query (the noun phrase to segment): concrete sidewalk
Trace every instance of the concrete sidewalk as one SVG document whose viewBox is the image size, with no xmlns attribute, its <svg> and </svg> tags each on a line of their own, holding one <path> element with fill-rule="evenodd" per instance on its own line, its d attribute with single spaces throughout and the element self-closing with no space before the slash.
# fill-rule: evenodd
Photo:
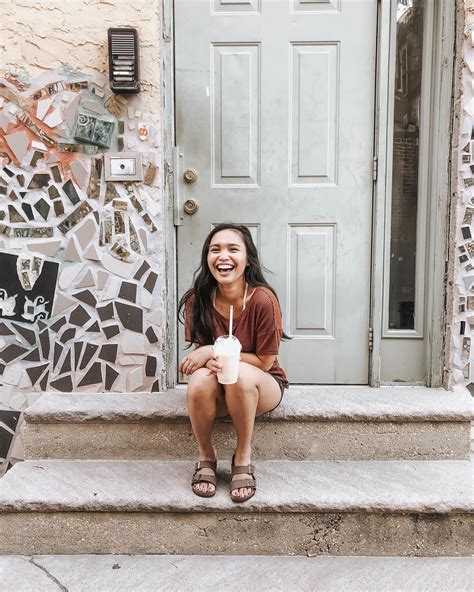
<svg viewBox="0 0 474 592">
<path fill-rule="evenodd" d="M 474 564 L 472 558 L 462 557 L 436 558 L 360 557 L 345 557 L 323 556 L 312 558 L 300 556 L 213 556 L 153 555 L 132 556 L 128 555 L 83 555 L 71 556 L 0 556 L 0 588 L 2 592 L 161 592 L 188 592 L 211 591 L 222 592 L 240 590 L 251 592 L 466 592 L 474 590 Z"/>
</svg>

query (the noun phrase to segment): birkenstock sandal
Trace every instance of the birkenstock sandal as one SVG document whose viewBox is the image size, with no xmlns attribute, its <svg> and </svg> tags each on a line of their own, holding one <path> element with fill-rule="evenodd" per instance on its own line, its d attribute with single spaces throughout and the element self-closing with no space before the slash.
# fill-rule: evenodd
<svg viewBox="0 0 474 592">
<path fill-rule="evenodd" d="M 216 475 L 209 475 L 201 473 L 200 469 L 208 468 L 213 470 L 216 474 L 217 465 L 217 461 L 209 461 L 205 460 L 196 462 L 195 467 L 195 471 L 192 478 L 192 487 L 193 493 L 198 496 L 203 497 L 211 497 L 215 495 L 217 482 Z M 195 484 L 204 483 L 209 483 L 214 485 L 214 491 L 210 492 L 201 492 L 195 489 Z"/>
<path fill-rule="evenodd" d="M 230 495 L 232 502 L 241 503 L 246 501 L 255 495 L 256 491 L 256 486 L 255 467 L 251 464 L 244 466 L 238 466 L 234 465 L 234 458 L 232 459 L 231 472 Z M 233 496 L 232 491 L 242 488 L 251 488 L 251 493 L 244 497 L 240 496 Z M 241 474 L 247 474 L 251 475 L 251 479 L 247 478 L 232 480 L 232 476 Z"/>
</svg>

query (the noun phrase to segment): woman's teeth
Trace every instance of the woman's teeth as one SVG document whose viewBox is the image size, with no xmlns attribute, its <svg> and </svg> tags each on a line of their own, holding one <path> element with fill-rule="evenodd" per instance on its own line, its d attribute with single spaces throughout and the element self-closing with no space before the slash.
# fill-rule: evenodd
<svg viewBox="0 0 474 592">
<path fill-rule="evenodd" d="M 226 272 L 230 271 L 234 269 L 234 267 L 230 265 L 218 265 L 216 267 L 219 272 Z"/>
</svg>

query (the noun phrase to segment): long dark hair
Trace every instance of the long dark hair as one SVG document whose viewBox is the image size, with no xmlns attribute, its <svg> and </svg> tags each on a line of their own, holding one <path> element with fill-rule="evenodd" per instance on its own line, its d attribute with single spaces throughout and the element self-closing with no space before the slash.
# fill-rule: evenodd
<svg viewBox="0 0 474 592">
<path fill-rule="evenodd" d="M 205 239 L 202 249 L 200 265 L 193 274 L 193 285 L 181 298 L 178 305 L 178 317 L 180 322 L 185 323 L 184 315 L 186 302 L 193 294 L 195 298 L 189 321 L 191 344 L 196 343 L 203 345 L 213 344 L 211 312 L 212 308 L 212 292 L 218 283 L 210 271 L 207 263 L 207 259 L 210 243 L 215 234 L 223 230 L 231 230 L 239 233 L 242 237 L 245 244 L 248 264 L 245 270 L 245 280 L 252 287 L 263 286 L 272 291 L 278 301 L 277 292 L 267 283 L 263 272 L 267 271 L 260 262 L 258 252 L 247 226 L 230 223 L 221 223 L 214 228 Z M 283 332 L 283 338 L 288 339 L 287 335 Z"/>
</svg>

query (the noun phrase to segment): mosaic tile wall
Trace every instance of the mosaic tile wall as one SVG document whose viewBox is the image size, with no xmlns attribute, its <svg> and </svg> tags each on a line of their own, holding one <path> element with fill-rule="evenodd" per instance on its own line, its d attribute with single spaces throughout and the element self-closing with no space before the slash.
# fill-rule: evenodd
<svg viewBox="0 0 474 592">
<path fill-rule="evenodd" d="M 462 74 L 462 88 L 459 149 L 460 155 L 459 169 L 460 173 L 458 190 L 459 198 L 456 215 L 457 220 L 456 237 L 456 260 L 454 268 L 454 310 L 451 340 L 451 350 L 449 386 L 466 385 L 473 393 L 474 381 L 474 249 L 474 95 L 473 91 L 474 73 L 474 16 L 467 13 L 463 51 L 465 63 Z"/>
<path fill-rule="evenodd" d="M 163 309 L 163 280 L 157 246 L 162 243 L 161 207 L 157 192 L 159 134 L 150 114 L 141 106 L 139 94 L 126 98 L 110 92 L 106 78 L 99 75 L 91 77 L 63 66 L 31 80 L 16 77 L 0 78 L 0 461 L 6 457 L 18 425 L 19 411 L 24 407 L 31 392 L 122 392 L 159 390 L 165 375 L 161 353 Z M 141 180 L 119 182 L 111 180 L 123 175 L 122 169 Z M 133 157 L 124 163 L 116 158 Z"/>
</svg>

